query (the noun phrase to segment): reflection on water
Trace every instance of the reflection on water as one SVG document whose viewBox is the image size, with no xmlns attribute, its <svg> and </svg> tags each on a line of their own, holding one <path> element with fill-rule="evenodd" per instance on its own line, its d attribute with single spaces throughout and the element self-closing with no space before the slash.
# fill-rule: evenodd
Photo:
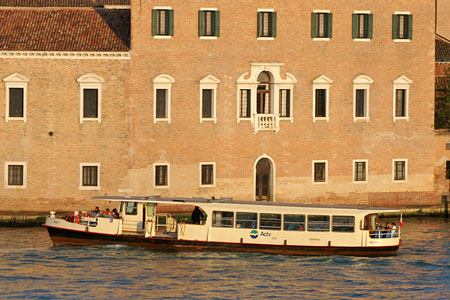
<svg viewBox="0 0 450 300">
<path fill-rule="evenodd" d="M 115 245 L 109 246 L 75 247 L 63 246 L 53 247 L 44 228 L 8 229 L 0 228 L 0 299 L 147 299 L 151 298 L 166 299 L 248 299 L 275 298 L 344 299 L 357 298 L 380 299 L 450 299 L 450 224 L 438 219 L 406 219 L 401 238 L 403 243 L 397 256 L 384 258 L 369 258 L 336 256 L 320 257 L 300 257 L 242 253 L 210 252 L 172 252 L 152 251 Z"/>
</svg>

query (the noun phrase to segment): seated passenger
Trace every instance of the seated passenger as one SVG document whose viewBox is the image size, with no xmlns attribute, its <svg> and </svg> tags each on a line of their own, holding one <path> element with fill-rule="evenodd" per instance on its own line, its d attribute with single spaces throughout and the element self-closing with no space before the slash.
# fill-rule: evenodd
<svg viewBox="0 0 450 300">
<path fill-rule="evenodd" d="M 114 218 L 119 218 L 119 213 L 115 207 L 112 212 Z"/>
<path fill-rule="evenodd" d="M 98 205 L 95 209 L 95 210 L 92 211 L 92 217 L 96 217 L 99 213 L 100 215 L 100 211 Z"/>
<path fill-rule="evenodd" d="M 192 213 L 191 218 L 193 224 L 200 224 L 200 220 L 203 219 L 204 215 L 201 210 L 200 210 L 198 206 L 195 206 L 195 208 Z"/>
</svg>

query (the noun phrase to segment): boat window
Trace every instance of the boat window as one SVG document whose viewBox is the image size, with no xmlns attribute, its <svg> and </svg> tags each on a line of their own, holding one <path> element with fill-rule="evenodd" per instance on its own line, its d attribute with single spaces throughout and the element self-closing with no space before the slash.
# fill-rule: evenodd
<svg viewBox="0 0 450 300">
<path fill-rule="evenodd" d="M 147 216 L 151 217 L 152 216 L 156 213 L 155 212 L 156 204 L 154 203 L 148 203 L 147 206 Z"/>
<path fill-rule="evenodd" d="M 353 216 L 333 216 L 332 219 L 332 231 L 335 232 L 354 232 L 355 224 L 355 217 Z"/>
<path fill-rule="evenodd" d="M 125 211 L 127 215 L 137 215 L 137 202 L 126 202 L 126 211 Z"/>
<path fill-rule="evenodd" d="M 283 225 L 284 230 L 291 231 L 304 231 L 305 229 L 305 215 L 289 214 L 285 214 L 284 217 L 284 227 Z"/>
<path fill-rule="evenodd" d="M 218 211 L 213 211 L 213 215 L 212 226 L 215 227 L 227 227 L 232 228 L 234 224 L 234 213 L 232 212 Z"/>
<path fill-rule="evenodd" d="M 330 227 L 330 217 L 325 215 L 308 215 L 308 223 L 307 225 L 308 231 L 329 231 Z"/>
<path fill-rule="evenodd" d="M 273 230 L 281 230 L 281 214 L 273 214 L 261 213 L 260 216 L 260 229 Z"/>
<path fill-rule="evenodd" d="M 257 227 L 257 213 L 241 212 L 237 212 L 236 215 L 236 228 L 249 228 L 256 229 Z"/>
</svg>

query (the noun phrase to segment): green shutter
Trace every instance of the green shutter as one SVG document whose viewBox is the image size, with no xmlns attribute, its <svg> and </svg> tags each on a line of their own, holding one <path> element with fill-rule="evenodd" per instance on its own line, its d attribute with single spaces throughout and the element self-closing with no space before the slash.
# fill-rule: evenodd
<svg viewBox="0 0 450 300">
<path fill-rule="evenodd" d="M 204 16 L 204 12 L 202 11 L 198 11 L 198 36 L 203 36 L 204 34 L 203 30 Z"/>
<path fill-rule="evenodd" d="M 328 13 L 327 16 L 327 37 L 330 38 L 332 37 L 332 13 Z"/>
<path fill-rule="evenodd" d="M 412 39 L 412 35 L 413 23 L 413 17 L 414 16 L 410 15 L 408 17 L 408 38 L 411 39 Z"/>
<path fill-rule="evenodd" d="M 152 12 L 152 36 L 156 36 L 157 34 L 157 10 L 153 9 Z"/>
<path fill-rule="evenodd" d="M 358 25 L 356 24 L 358 24 L 357 20 L 358 16 L 357 14 L 352 14 L 352 38 L 355 39 L 358 37 L 357 35 L 358 29 Z"/>
<path fill-rule="evenodd" d="M 174 10 L 170 10 L 168 11 L 169 15 L 169 36 L 173 36 L 174 34 Z"/>
<path fill-rule="evenodd" d="M 311 16 L 311 34 L 312 38 L 318 37 L 317 36 L 317 29 L 316 31 L 317 23 L 317 15 L 316 13 L 312 13 Z"/>
<path fill-rule="evenodd" d="M 219 37 L 220 35 L 220 11 L 216 11 L 214 14 L 214 19 L 215 25 L 214 32 L 215 36 Z"/>
<path fill-rule="evenodd" d="M 392 39 L 397 39 L 398 37 L 398 15 L 395 15 L 395 13 L 392 17 Z"/>
<path fill-rule="evenodd" d="M 371 39 L 373 38 L 373 14 L 369 14 L 367 19 L 368 27 L 368 38 Z"/>
<path fill-rule="evenodd" d="M 277 17 L 276 12 L 272 12 L 270 15 L 271 29 L 271 35 L 272 37 L 276 37 L 277 33 Z"/>
<path fill-rule="evenodd" d="M 260 28 L 261 30 L 261 23 L 262 13 L 258 12 L 257 15 L 257 37 L 260 37 L 262 34 Z"/>
</svg>

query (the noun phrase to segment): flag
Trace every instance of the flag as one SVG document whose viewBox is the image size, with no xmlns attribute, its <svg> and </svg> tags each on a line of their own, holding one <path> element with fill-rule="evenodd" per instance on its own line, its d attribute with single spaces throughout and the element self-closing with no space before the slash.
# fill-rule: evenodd
<svg viewBox="0 0 450 300">
<path fill-rule="evenodd" d="M 403 221 L 402 214 L 401 214 L 399 226 L 401 228 L 403 224 Z"/>
</svg>

